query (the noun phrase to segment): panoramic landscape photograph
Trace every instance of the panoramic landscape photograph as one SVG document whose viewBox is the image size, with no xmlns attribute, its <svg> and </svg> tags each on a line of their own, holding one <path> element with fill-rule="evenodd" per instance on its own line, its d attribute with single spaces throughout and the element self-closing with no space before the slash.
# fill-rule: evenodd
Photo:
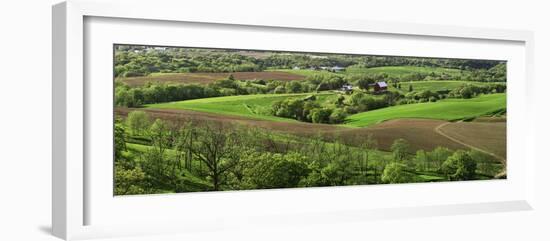
<svg viewBox="0 0 550 241">
<path fill-rule="evenodd" d="M 113 49 L 114 121 L 113 125 L 114 151 L 114 195 L 127 195 L 320 187 L 506 179 L 506 100 L 507 62 L 500 60 L 463 59 L 331 53 L 289 52 L 262 50 L 220 49 L 114 44 Z"/>
</svg>

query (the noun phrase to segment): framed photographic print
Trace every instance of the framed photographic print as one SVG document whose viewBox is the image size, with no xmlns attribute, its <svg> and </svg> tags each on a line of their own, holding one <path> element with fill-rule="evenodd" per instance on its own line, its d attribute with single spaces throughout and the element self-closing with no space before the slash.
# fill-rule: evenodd
<svg viewBox="0 0 550 241">
<path fill-rule="evenodd" d="M 183 10 L 177 1 L 163 1 L 155 11 L 149 11 L 147 1 L 135 1 L 130 12 L 121 1 L 103 2 L 74 0 L 53 7 L 54 74 L 53 217 L 54 234 L 65 239 L 74 239 L 129 235 L 203 231 L 240 227 L 267 227 L 305 222 L 315 223 L 521 210 L 532 209 L 535 156 L 531 150 L 533 144 L 529 103 L 532 45 L 531 32 L 333 19 L 306 19 L 283 16 L 263 16 L 259 18 L 209 16 L 202 10 Z"/>
</svg>

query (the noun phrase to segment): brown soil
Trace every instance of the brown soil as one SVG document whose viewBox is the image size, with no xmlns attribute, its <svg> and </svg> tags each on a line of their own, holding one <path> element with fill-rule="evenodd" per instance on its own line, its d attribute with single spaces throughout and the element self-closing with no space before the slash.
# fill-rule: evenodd
<svg viewBox="0 0 550 241">
<path fill-rule="evenodd" d="M 154 83 L 157 82 L 161 83 L 200 84 L 206 84 L 229 77 L 229 75 L 233 75 L 235 79 L 242 80 L 255 80 L 255 79 L 288 81 L 293 80 L 304 80 L 305 76 L 285 72 L 279 71 L 265 71 L 263 72 L 244 72 L 222 73 L 181 73 L 165 74 L 157 76 L 131 77 L 123 78 L 118 78 L 123 82 L 131 86 L 140 86 L 150 82 Z"/>
<path fill-rule="evenodd" d="M 506 122 L 462 122 L 452 123 L 444 126 L 439 130 L 447 135 L 460 141 L 494 154 L 499 157 L 505 160 L 506 158 Z"/>
<path fill-rule="evenodd" d="M 174 123 L 182 123 L 190 120 L 205 121 L 240 124 L 286 133 L 302 136 L 314 136 L 320 134 L 327 140 L 331 140 L 338 139 L 348 144 L 358 144 L 371 133 L 376 141 L 377 140 L 379 149 L 389 151 L 394 140 L 400 138 L 406 139 L 411 145 L 411 151 L 414 152 L 419 149 L 431 150 L 439 146 L 446 147 L 452 149 L 468 149 L 468 148 L 437 133 L 433 130 L 445 121 L 422 119 L 403 119 L 387 121 L 374 126 L 363 128 L 351 128 L 325 124 L 316 124 L 301 122 L 281 122 L 253 119 L 245 117 L 224 115 L 186 110 L 154 109 L 140 109 L 147 112 L 154 118 L 158 118 L 170 121 Z M 116 115 L 124 117 L 129 112 L 135 109 L 121 108 L 115 108 Z"/>
<path fill-rule="evenodd" d="M 432 150 L 439 146 L 446 147 L 452 149 L 466 149 L 466 147 L 443 136 L 442 136 L 433 130 L 438 126 L 446 121 L 423 119 L 397 119 L 380 123 L 374 126 L 352 130 L 346 130 L 343 135 L 348 136 L 351 138 L 364 137 L 371 133 L 378 142 L 379 148 L 383 150 L 390 150 L 391 146 L 396 139 L 401 138 L 405 139 L 410 143 L 412 151 L 421 150 Z"/>
</svg>

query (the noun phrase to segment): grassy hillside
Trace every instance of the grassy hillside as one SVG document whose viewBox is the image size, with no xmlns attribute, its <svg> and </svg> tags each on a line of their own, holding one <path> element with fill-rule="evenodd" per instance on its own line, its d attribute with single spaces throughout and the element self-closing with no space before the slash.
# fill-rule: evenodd
<svg viewBox="0 0 550 241">
<path fill-rule="evenodd" d="M 421 91 L 426 90 L 435 91 L 446 90 L 450 90 L 454 89 L 463 85 L 470 84 L 480 86 L 488 85 L 493 83 L 485 82 L 465 81 L 451 80 L 447 81 L 439 80 L 432 81 L 419 81 L 405 82 L 401 82 L 401 90 L 408 93 L 409 85 L 412 85 L 414 91 Z M 391 89 L 395 89 L 394 88 L 390 86 Z M 496 83 L 501 83 L 500 81 Z"/>
<path fill-rule="evenodd" d="M 355 74 L 365 73 L 370 74 L 386 74 L 390 76 L 399 76 L 416 73 L 427 74 L 433 73 L 438 74 L 444 73 L 451 74 L 460 74 L 462 70 L 456 69 L 436 67 L 428 67 L 406 66 L 383 66 L 385 67 L 361 68 L 350 68 L 346 69 L 346 73 Z M 466 71 L 462 72 L 466 74 Z"/>
<path fill-rule="evenodd" d="M 296 120 L 272 116 L 270 113 L 271 107 L 274 102 L 293 97 L 305 97 L 312 94 L 308 93 L 303 93 L 301 94 L 264 94 L 254 95 L 230 96 L 190 100 L 146 105 L 147 108 L 166 109 L 183 109 L 199 111 L 222 114 L 235 115 L 249 117 L 258 119 L 278 121 L 295 122 Z M 317 95 L 332 95 L 332 93 L 322 93 Z"/>
<path fill-rule="evenodd" d="M 435 102 L 404 105 L 395 106 L 356 114 L 348 117 L 346 125 L 360 127 L 372 125 L 386 120 L 402 118 L 422 118 L 448 120 L 456 120 L 470 118 L 497 111 L 506 108 L 506 94 L 492 94 L 490 95 L 484 95 L 471 99 L 448 99 Z"/>
</svg>

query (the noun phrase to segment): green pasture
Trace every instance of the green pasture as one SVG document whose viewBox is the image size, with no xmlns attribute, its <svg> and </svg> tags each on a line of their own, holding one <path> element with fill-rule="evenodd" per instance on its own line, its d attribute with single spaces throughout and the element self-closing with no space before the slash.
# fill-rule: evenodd
<svg viewBox="0 0 550 241">
<path fill-rule="evenodd" d="M 409 85 L 412 85 L 414 91 L 418 92 L 419 91 L 429 90 L 433 92 L 445 90 L 451 90 L 467 84 L 479 86 L 483 86 L 492 84 L 496 84 L 493 82 L 482 82 L 470 81 L 448 80 L 434 80 L 432 81 L 420 81 L 400 82 L 401 86 L 401 91 L 406 93 L 409 89 Z M 391 86 L 390 89 L 396 89 Z M 500 82 L 496 82 L 504 84 L 506 83 Z"/>
<path fill-rule="evenodd" d="M 394 76 L 399 76 L 417 73 L 426 74 L 434 73 L 436 74 L 440 74 L 444 73 L 449 74 L 457 74 L 466 73 L 468 72 L 458 69 L 447 68 L 437 67 L 429 67 L 407 66 L 382 66 L 384 67 L 362 68 L 355 68 L 353 67 L 347 68 L 345 72 L 349 74 L 386 74 L 391 77 Z"/>
<path fill-rule="evenodd" d="M 270 113 L 271 107 L 274 102 L 290 98 L 298 98 L 313 95 L 310 93 L 302 93 L 298 94 L 263 94 L 253 95 L 229 96 L 190 100 L 174 102 L 151 104 L 145 106 L 146 108 L 167 109 L 181 109 L 198 111 L 221 114 L 242 116 L 251 118 L 276 121 L 295 122 L 296 120 L 272 116 Z M 316 96 L 333 95 L 330 92 L 315 94 Z"/>
<path fill-rule="evenodd" d="M 359 127 L 367 126 L 388 120 L 402 118 L 421 118 L 446 120 L 450 121 L 471 118 L 498 111 L 506 108 L 506 94 L 491 94 L 489 95 L 482 95 L 478 97 L 470 99 L 447 99 L 436 102 L 432 102 L 394 106 L 385 108 L 356 114 L 349 116 L 345 125 Z"/>
</svg>

